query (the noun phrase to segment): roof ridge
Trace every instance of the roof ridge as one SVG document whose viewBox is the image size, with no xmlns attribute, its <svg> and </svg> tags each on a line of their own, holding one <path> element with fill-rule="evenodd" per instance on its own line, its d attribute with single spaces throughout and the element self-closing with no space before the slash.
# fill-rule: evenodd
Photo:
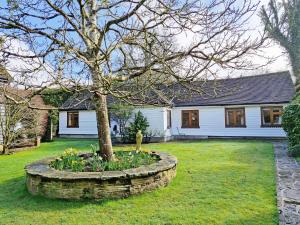
<svg viewBox="0 0 300 225">
<path fill-rule="evenodd" d="M 210 81 L 218 81 L 227 80 L 242 79 L 249 78 L 260 77 L 279 75 L 291 75 L 289 70 L 285 70 L 283 71 L 273 72 L 261 74 L 254 75 L 248 76 L 233 77 L 231 78 L 219 78 L 221 79 L 207 80 Z"/>
<path fill-rule="evenodd" d="M 205 106 L 230 105 L 265 104 L 286 103 L 291 100 L 295 92 L 290 72 L 288 71 L 281 71 L 279 72 L 275 72 L 264 74 L 234 78 L 219 79 L 207 81 L 207 85 L 202 87 L 205 91 L 204 94 L 193 93 L 191 96 L 188 92 L 186 96 L 184 86 L 176 85 L 174 87 L 177 94 L 173 100 L 174 106 Z M 93 104 L 87 106 L 86 102 L 90 102 L 90 99 L 84 100 L 84 96 L 80 96 L 75 100 L 73 95 L 62 105 L 61 109 L 85 110 L 93 108 Z M 216 89 L 212 86 L 215 81 L 218 87 Z M 199 80 L 195 85 L 201 85 Z M 80 99 L 84 101 L 79 103 Z"/>
</svg>

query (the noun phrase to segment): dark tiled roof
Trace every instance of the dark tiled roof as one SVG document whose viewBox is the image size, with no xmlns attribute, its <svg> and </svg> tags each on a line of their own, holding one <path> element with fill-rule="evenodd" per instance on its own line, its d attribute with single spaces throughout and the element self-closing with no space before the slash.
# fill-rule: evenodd
<svg viewBox="0 0 300 225">
<path fill-rule="evenodd" d="M 295 93 L 294 85 L 292 81 L 290 73 L 288 71 L 272 73 L 267 74 L 228 79 L 224 79 L 205 82 L 195 86 L 201 86 L 205 93 L 201 95 L 199 94 L 193 94 L 187 98 L 175 98 L 174 102 L 175 106 L 207 106 L 230 105 L 256 104 L 281 103 L 286 103 L 291 100 Z M 184 94 L 179 95 L 184 97 Z"/>
<path fill-rule="evenodd" d="M 62 110 L 94 110 L 95 108 L 93 103 L 92 102 L 91 97 L 92 99 L 92 95 L 90 92 L 86 91 L 84 92 L 76 93 L 72 96 L 65 102 L 63 104 L 60 108 Z"/>
<path fill-rule="evenodd" d="M 295 93 L 294 86 L 289 72 L 287 71 L 281 72 L 236 78 L 212 80 L 204 82 L 194 82 L 192 85 L 196 88 L 203 90 L 203 93 L 192 93 L 188 90 L 185 90 L 180 84 L 174 87 L 175 91 L 179 97 L 174 98 L 173 102 L 174 106 L 208 106 L 231 105 L 260 104 L 265 104 L 286 103 L 291 100 Z M 91 94 L 88 92 L 76 93 L 66 101 L 61 108 L 63 110 L 93 110 L 94 106 L 91 100 Z"/>
</svg>

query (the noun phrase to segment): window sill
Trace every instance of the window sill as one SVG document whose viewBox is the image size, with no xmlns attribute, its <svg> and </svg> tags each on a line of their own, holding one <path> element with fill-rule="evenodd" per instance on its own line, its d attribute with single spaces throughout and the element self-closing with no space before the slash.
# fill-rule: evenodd
<svg viewBox="0 0 300 225">
<path fill-rule="evenodd" d="M 70 126 L 67 126 L 67 128 L 79 128 L 79 126 L 74 127 Z"/>
<path fill-rule="evenodd" d="M 282 125 L 261 125 L 261 128 L 282 128 Z"/>
<path fill-rule="evenodd" d="M 225 126 L 225 128 L 247 128 L 247 126 Z"/>
<path fill-rule="evenodd" d="M 181 129 L 196 129 L 200 128 L 200 126 L 198 127 L 181 127 Z"/>
</svg>

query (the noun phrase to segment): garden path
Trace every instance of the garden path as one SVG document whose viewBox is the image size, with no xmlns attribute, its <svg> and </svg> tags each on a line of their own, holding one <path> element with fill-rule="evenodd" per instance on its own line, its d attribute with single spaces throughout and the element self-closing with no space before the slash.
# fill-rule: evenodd
<svg viewBox="0 0 300 225">
<path fill-rule="evenodd" d="M 281 141 L 277 141 L 273 142 L 275 154 L 276 167 L 277 177 L 277 202 L 279 213 L 279 224 L 282 225 L 300 225 L 300 166 L 296 160 L 292 158 L 287 155 L 287 142 Z"/>
</svg>

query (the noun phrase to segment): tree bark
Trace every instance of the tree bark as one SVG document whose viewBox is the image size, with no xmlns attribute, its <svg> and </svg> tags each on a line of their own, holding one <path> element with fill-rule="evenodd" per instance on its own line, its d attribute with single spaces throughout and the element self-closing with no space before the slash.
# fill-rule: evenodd
<svg viewBox="0 0 300 225">
<path fill-rule="evenodd" d="M 8 153 L 8 149 L 7 145 L 3 145 L 2 155 L 3 153 L 4 155 Z"/>
<path fill-rule="evenodd" d="M 107 103 L 107 99 L 106 95 L 103 95 L 99 93 L 95 93 L 95 97 L 97 121 L 97 125 L 99 142 L 100 154 L 103 159 L 107 161 L 111 161 L 114 160 L 113 150 L 112 145 L 110 132 L 109 121 Z"/>
<path fill-rule="evenodd" d="M 296 93 L 300 92 L 300 58 L 297 54 L 297 51 L 294 52 L 290 51 L 288 52 L 292 69 L 293 75 L 295 79 L 295 87 Z"/>
</svg>

